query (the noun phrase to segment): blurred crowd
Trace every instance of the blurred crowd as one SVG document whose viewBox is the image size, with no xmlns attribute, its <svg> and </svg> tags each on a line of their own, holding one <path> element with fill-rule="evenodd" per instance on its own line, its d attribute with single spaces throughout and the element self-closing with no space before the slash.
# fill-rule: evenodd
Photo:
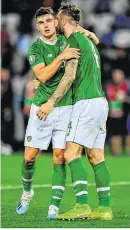
<svg viewBox="0 0 130 230">
<path fill-rule="evenodd" d="M 113 155 L 128 154 L 130 155 L 130 137 L 127 132 L 130 128 L 130 0 L 70 0 L 69 2 L 76 4 L 81 8 L 83 14 L 81 24 L 85 28 L 94 32 L 100 40 L 98 47 L 101 56 L 102 70 L 102 81 L 105 92 L 109 102 L 109 116 L 107 124 L 108 135 L 106 144 L 112 147 L 110 151 Z M 35 2 L 31 2 L 28 0 L 10 0 L 10 2 L 3 0 L 2 4 L 1 29 L 1 45 L 2 59 L 1 82 L 1 112 L 2 116 L 1 129 L 1 142 L 2 152 L 8 154 L 14 152 L 23 151 L 24 147 L 24 136 L 30 110 L 31 100 L 34 94 L 33 81 L 34 77 L 26 58 L 27 51 L 32 42 L 39 36 L 39 34 L 35 26 L 35 19 L 34 15 L 36 10 L 41 6 L 50 6 L 57 12 L 61 1 L 51 0 L 38 0 Z"/>
</svg>

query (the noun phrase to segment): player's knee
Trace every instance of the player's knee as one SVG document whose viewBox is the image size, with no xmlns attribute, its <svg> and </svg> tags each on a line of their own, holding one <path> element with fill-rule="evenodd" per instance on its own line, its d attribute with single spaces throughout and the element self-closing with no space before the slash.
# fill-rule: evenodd
<svg viewBox="0 0 130 230">
<path fill-rule="evenodd" d="M 53 151 L 53 160 L 54 164 L 64 164 L 65 163 L 64 154 L 64 150 L 62 149 L 57 149 Z"/>
<path fill-rule="evenodd" d="M 75 154 L 74 154 L 68 149 L 67 149 L 64 154 L 65 161 L 68 163 L 75 159 L 76 158 Z"/>
<path fill-rule="evenodd" d="M 30 162 L 35 160 L 32 156 L 28 155 L 25 155 L 24 158 L 25 162 Z"/>
<path fill-rule="evenodd" d="M 93 150 L 89 151 L 88 155 L 88 159 L 90 163 L 90 164 L 94 165 L 102 162 L 103 160 L 104 162 L 104 150 L 102 149 L 91 149 Z"/>
<path fill-rule="evenodd" d="M 26 147 L 25 150 L 24 158 L 25 162 L 30 162 L 35 161 L 36 157 L 38 153 L 38 149 L 30 148 L 31 147 Z"/>
<path fill-rule="evenodd" d="M 73 143 L 67 143 L 64 155 L 65 161 L 69 163 L 70 162 L 80 156 L 81 156 L 82 149 L 79 148 L 81 147 L 77 144 Z"/>
</svg>

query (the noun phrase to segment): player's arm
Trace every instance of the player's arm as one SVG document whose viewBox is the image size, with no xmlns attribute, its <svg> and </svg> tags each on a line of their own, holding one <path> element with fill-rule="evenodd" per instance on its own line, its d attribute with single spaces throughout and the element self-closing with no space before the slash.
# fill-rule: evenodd
<svg viewBox="0 0 130 230">
<path fill-rule="evenodd" d="M 100 44 L 99 43 L 99 39 L 98 38 L 94 33 L 87 30 L 86 29 L 84 35 L 92 40 L 95 44 L 96 45 Z"/>
<path fill-rule="evenodd" d="M 76 73 L 78 65 L 78 59 L 73 59 L 71 60 L 66 63 L 65 72 L 65 73 L 62 78 L 56 90 L 52 95 L 49 100 L 52 100 L 54 105 L 58 101 L 62 100 L 61 99 L 67 92 L 70 88 L 75 79 L 76 75 Z"/>
<path fill-rule="evenodd" d="M 39 110 L 37 112 L 37 116 L 41 119 L 46 119 L 48 115 L 52 110 L 56 102 L 60 101 L 61 99 L 67 92 L 70 88 L 76 77 L 76 73 L 78 65 L 78 59 L 71 59 L 67 63 L 66 62 L 65 73 L 62 78 L 58 86 L 55 91 L 47 102 L 41 106 Z"/>
<path fill-rule="evenodd" d="M 73 48 L 69 48 L 69 46 L 67 46 L 67 48 L 59 55 L 54 59 L 54 61 L 48 65 L 45 66 L 45 63 L 40 63 L 34 66 L 32 69 L 34 73 L 40 82 L 44 83 L 51 78 L 52 78 L 59 68 L 64 60 L 67 60 L 73 58 L 78 58 L 79 56 L 79 49 Z"/>
</svg>

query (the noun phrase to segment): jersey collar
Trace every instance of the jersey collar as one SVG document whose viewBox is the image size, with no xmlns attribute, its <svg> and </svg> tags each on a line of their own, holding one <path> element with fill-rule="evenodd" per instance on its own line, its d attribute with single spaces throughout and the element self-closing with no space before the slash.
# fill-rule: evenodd
<svg viewBox="0 0 130 230">
<path fill-rule="evenodd" d="M 55 45 L 57 42 L 57 38 L 55 42 L 51 42 L 43 40 L 42 36 L 41 38 L 40 36 L 41 41 L 45 43 L 46 44 L 51 45 Z"/>
</svg>

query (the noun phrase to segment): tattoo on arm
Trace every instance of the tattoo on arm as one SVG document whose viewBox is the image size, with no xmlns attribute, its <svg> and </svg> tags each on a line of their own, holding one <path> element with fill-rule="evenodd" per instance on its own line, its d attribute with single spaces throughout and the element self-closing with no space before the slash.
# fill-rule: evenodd
<svg viewBox="0 0 130 230">
<path fill-rule="evenodd" d="M 53 99 L 54 103 L 55 103 L 61 100 L 61 99 L 67 92 L 70 88 L 74 80 L 75 80 L 77 68 L 78 66 L 78 61 L 77 59 L 73 59 L 69 61 L 66 64 L 65 69 L 65 73 L 62 78 L 57 88 L 53 94 L 50 98 L 51 99 Z"/>
</svg>

